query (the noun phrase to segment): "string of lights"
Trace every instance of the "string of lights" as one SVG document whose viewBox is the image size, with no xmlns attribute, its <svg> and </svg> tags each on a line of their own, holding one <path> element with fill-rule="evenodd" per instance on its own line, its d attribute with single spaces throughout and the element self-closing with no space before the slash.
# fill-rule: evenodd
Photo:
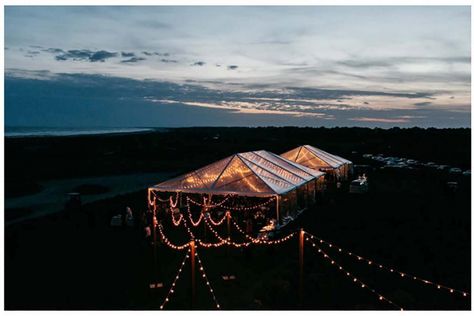
<svg viewBox="0 0 474 316">
<path fill-rule="evenodd" d="M 171 217 L 173 225 L 177 227 L 179 226 L 184 217 L 182 214 L 179 214 L 179 216 L 178 220 L 176 220 L 173 213 L 171 213 Z"/>
<path fill-rule="evenodd" d="M 205 217 L 205 222 L 210 230 L 216 237 L 218 240 L 223 241 L 227 244 L 233 246 L 237 248 L 243 247 L 247 247 L 251 244 L 257 244 L 268 245 L 279 244 L 288 240 L 296 235 L 296 232 L 291 233 L 288 235 L 279 239 L 275 240 L 267 240 L 256 238 L 251 237 L 248 235 L 244 233 L 245 237 L 251 241 L 239 243 L 237 243 L 233 241 L 229 238 L 225 239 L 220 236 L 209 224 Z M 243 232 L 243 230 L 239 227 L 241 232 Z M 234 222 L 234 226 L 236 225 L 235 221 L 232 222 Z"/>
<path fill-rule="evenodd" d="M 244 232 L 243 230 L 237 223 L 234 219 L 232 219 L 232 223 L 236 229 L 248 239 L 252 241 L 253 243 L 258 244 L 266 244 L 264 245 L 278 244 L 283 242 L 295 236 L 296 232 L 290 234 L 280 239 L 276 240 L 267 240 L 258 238 L 254 238 Z"/>
<path fill-rule="evenodd" d="M 226 244 L 226 242 L 225 240 L 215 243 L 207 243 L 202 241 L 198 239 L 198 240 L 195 241 L 197 242 L 199 246 L 206 248 L 218 248 Z"/>
<path fill-rule="evenodd" d="M 197 250 L 195 253 L 196 258 L 200 267 L 199 269 L 204 280 L 209 290 L 214 302 L 217 309 L 220 309 L 220 305 L 217 300 L 216 295 L 215 297 L 214 291 L 210 283 L 206 273 L 203 266 L 202 262 L 199 256 Z"/>
<path fill-rule="evenodd" d="M 193 233 L 187 224 L 187 222 L 185 218 L 184 217 L 183 215 L 183 224 L 188 233 L 188 234 L 192 240 L 196 239 Z"/>
<path fill-rule="evenodd" d="M 188 247 L 189 247 L 189 242 L 186 243 L 182 245 L 176 245 L 170 242 L 168 238 L 164 234 L 162 225 L 160 224 L 161 225 L 157 225 L 159 233 L 164 244 L 171 248 L 175 250 L 182 250 Z"/>
<path fill-rule="evenodd" d="M 190 209 L 190 205 L 188 203 L 187 208 L 188 217 L 192 226 L 197 227 L 201 222 L 204 216 L 204 214 L 205 213 L 201 212 L 197 221 L 193 221 L 192 216 Z"/>
<path fill-rule="evenodd" d="M 206 213 L 209 215 L 207 216 L 211 224 L 215 226 L 220 226 L 225 221 L 227 217 L 231 217 L 231 215 L 229 211 L 226 211 L 224 216 L 218 221 L 214 221 L 210 213 Z"/>
<path fill-rule="evenodd" d="M 235 207 L 225 206 L 226 209 L 236 211 L 246 211 L 258 209 L 269 204 L 275 200 L 276 199 L 275 197 L 268 198 L 270 199 L 266 201 L 256 205 L 248 207 Z"/>
<path fill-rule="evenodd" d="M 179 200 L 179 192 L 176 192 L 176 195 L 175 202 L 173 202 L 172 197 L 172 196 L 169 197 L 170 207 L 172 208 L 176 208 L 177 205 Z"/>
<path fill-rule="evenodd" d="M 338 267 L 338 270 L 353 281 L 354 283 L 359 285 L 360 287 L 368 290 L 377 296 L 380 301 L 386 302 L 395 307 L 399 310 L 403 311 L 403 308 L 398 305 L 385 297 L 370 287 L 353 274 L 346 270 L 325 252 L 320 248 L 313 242 L 310 243 L 312 247 L 317 249 L 317 253 L 321 254 L 323 258 L 330 262 L 331 265 Z M 305 238 L 306 241 L 310 242 L 310 239 L 311 238 Z"/>
<path fill-rule="evenodd" d="M 155 194 L 150 191 L 149 192 L 147 199 L 148 197 L 148 204 L 154 206 L 156 202 L 156 198 L 157 198 Z M 151 200 L 151 194 L 153 194 L 153 200 Z"/>
<path fill-rule="evenodd" d="M 223 205 L 229 198 L 233 197 L 233 195 L 226 195 L 224 199 L 220 202 L 215 204 L 208 203 L 205 197 L 204 198 L 204 203 L 200 203 L 196 201 L 189 197 L 187 197 L 187 201 L 188 201 L 196 205 L 201 207 L 212 208 L 219 207 Z"/>
<path fill-rule="evenodd" d="M 150 191 L 153 195 L 154 197 L 154 200 L 157 200 L 160 202 L 165 203 L 170 202 L 171 206 L 174 207 L 176 207 L 179 196 L 179 192 L 176 192 L 176 196 L 175 201 L 176 199 L 176 204 L 174 203 L 172 201 L 172 195 L 169 196 L 169 198 L 163 199 L 159 198 L 157 194 L 154 192 L 150 190 L 149 193 Z M 148 199 L 149 204 L 153 205 L 150 200 L 150 196 L 149 195 Z M 155 202 L 157 201 L 153 201 Z M 172 205 L 174 204 L 174 206 Z"/>
<path fill-rule="evenodd" d="M 223 206 L 224 202 L 228 200 L 233 195 L 229 196 L 223 201 L 217 204 L 212 204 L 200 203 L 188 197 L 187 198 L 188 201 L 198 206 L 203 207 L 209 208 L 220 207 L 230 210 L 239 211 L 250 210 L 254 210 L 262 207 L 267 205 L 276 199 L 275 197 L 271 197 L 266 201 L 256 205 L 244 207 L 239 207 Z"/>
<path fill-rule="evenodd" d="M 160 309 L 163 309 L 166 303 L 168 303 L 171 295 L 173 294 L 176 286 L 176 282 L 178 281 L 180 275 L 189 256 L 190 249 L 187 251 L 181 265 L 173 282 L 163 302 L 160 307 Z"/>
<path fill-rule="evenodd" d="M 451 294 L 457 293 L 465 297 L 470 296 L 470 293 L 465 291 L 459 290 L 440 284 L 434 282 L 405 272 L 400 271 L 400 270 L 383 265 L 376 262 L 371 259 L 368 259 L 362 256 L 355 254 L 352 252 L 344 249 L 330 242 L 324 240 L 311 234 L 306 233 L 313 240 L 317 240 L 322 244 L 326 244 L 330 248 L 334 248 L 338 250 L 338 252 L 345 254 L 355 259 L 360 262 L 364 262 L 379 269 L 384 270 L 397 275 L 402 278 L 418 281 L 426 285 L 433 286 L 440 290 L 442 289 L 447 290 Z"/>
</svg>

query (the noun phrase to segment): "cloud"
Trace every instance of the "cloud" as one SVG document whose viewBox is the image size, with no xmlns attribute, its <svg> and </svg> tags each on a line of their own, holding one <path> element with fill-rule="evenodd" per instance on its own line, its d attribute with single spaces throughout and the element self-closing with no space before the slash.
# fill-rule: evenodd
<svg viewBox="0 0 474 316">
<path fill-rule="evenodd" d="M 204 66 L 205 64 L 206 63 L 202 61 L 198 61 L 190 65 L 195 66 Z"/>
<path fill-rule="evenodd" d="M 245 118 L 249 126 L 277 125 L 324 126 L 394 126 L 449 127 L 470 126 L 470 118 L 469 111 L 454 111 L 437 107 L 424 107 L 391 109 L 387 107 L 375 110 L 369 107 L 360 107 L 364 99 L 381 92 L 375 91 L 304 89 L 291 88 L 267 90 L 255 90 L 239 87 L 235 90 L 212 89 L 205 86 L 199 81 L 188 80 L 186 84 L 152 80 L 137 80 L 99 75 L 75 74 L 58 74 L 45 71 L 41 72 L 26 71 L 19 69 L 8 69 L 5 74 L 5 124 L 30 125 L 42 123 L 52 126 L 67 124 L 89 126 L 93 123 L 102 126 L 117 126 L 122 124 L 137 126 L 163 126 L 166 122 L 175 126 L 218 124 L 222 126 L 240 124 L 240 119 Z M 385 98 L 396 104 L 403 102 L 412 105 L 414 99 L 390 96 Z M 101 106 L 97 106 L 97 98 L 101 98 Z M 377 96 L 376 101 L 371 103 L 379 103 L 381 99 Z M 72 102 L 64 104 L 65 97 Z M 165 109 L 168 120 L 163 117 Z M 41 98 L 36 98 L 40 90 Z M 336 100 L 344 100 L 343 104 Z M 111 109 L 115 115 L 110 115 Z"/>
<path fill-rule="evenodd" d="M 121 63 L 135 63 L 141 61 L 146 60 L 146 58 L 140 57 L 132 57 L 128 59 L 126 59 L 121 61 Z"/>
<path fill-rule="evenodd" d="M 35 51 L 29 50 L 26 52 L 28 53 L 23 56 L 27 57 L 32 58 L 40 54 L 40 52 L 39 51 Z"/>
<path fill-rule="evenodd" d="M 385 118 L 367 117 L 352 117 L 354 118 L 350 118 L 347 120 L 361 122 L 380 123 L 407 123 L 411 121 L 407 118 Z"/>
<path fill-rule="evenodd" d="M 152 52 L 144 51 L 141 53 L 147 56 L 151 56 L 155 54 Z"/>
<path fill-rule="evenodd" d="M 100 51 L 94 52 L 89 58 L 90 61 L 93 62 L 99 61 L 102 62 L 109 58 L 115 57 L 119 54 L 112 52 L 110 52 L 102 50 Z"/>
<path fill-rule="evenodd" d="M 51 53 L 56 53 L 54 54 L 61 53 L 65 53 L 64 50 L 57 48 L 46 48 L 48 49 L 43 49 L 43 51 Z"/>
<path fill-rule="evenodd" d="M 417 102 L 419 103 L 414 103 L 415 106 L 427 106 L 432 104 L 432 102 Z"/>
<path fill-rule="evenodd" d="M 160 61 L 164 63 L 175 63 L 179 62 L 177 60 L 167 59 L 161 59 Z"/>
<path fill-rule="evenodd" d="M 230 70 L 234 70 L 238 68 L 238 66 L 236 65 L 231 65 L 227 66 L 227 69 Z"/>
<path fill-rule="evenodd" d="M 365 58 L 349 59 L 341 60 L 334 63 L 337 65 L 341 65 L 346 67 L 355 68 L 367 69 L 368 68 L 383 67 L 387 68 L 400 66 L 402 64 L 414 64 L 423 65 L 421 64 L 446 63 L 450 64 L 453 63 L 461 63 L 470 64 L 471 56 L 461 56 L 439 57 L 419 57 L 413 56 L 409 57 L 403 56 L 399 56 L 397 57 L 375 58 Z"/>
<path fill-rule="evenodd" d="M 100 62 L 104 62 L 107 59 L 118 56 L 118 54 L 114 52 L 110 52 L 103 50 L 96 51 L 92 51 L 87 49 L 75 50 L 70 50 L 66 51 L 59 49 L 48 49 L 49 52 L 56 53 L 60 53 L 54 57 L 59 61 L 64 61 L 68 60 L 79 61 Z"/>
<path fill-rule="evenodd" d="M 135 57 L 135 53 L 131 52 L 121 52 L 121 56 L 124 57 Z"/>
</svg>

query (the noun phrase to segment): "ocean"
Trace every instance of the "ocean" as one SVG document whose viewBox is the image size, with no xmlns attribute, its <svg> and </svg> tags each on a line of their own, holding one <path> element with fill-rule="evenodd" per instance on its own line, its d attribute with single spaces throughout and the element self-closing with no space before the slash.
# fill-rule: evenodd
<svg viewBox="0 0 474 316">
<path fill-rule="evenodd" d="M 114 128 L 102 127 L 77 127 L 70 128 L 68 127 L 11 127 L 5 126 L 5 137 L 48 137 L 55 136 L 59 137 L 64 136 L 96 135 L 123 133 L 132 133 L 152 131 L 167 131 L 163 128 L 126 128 L 118 127 Z"/>
</svg>

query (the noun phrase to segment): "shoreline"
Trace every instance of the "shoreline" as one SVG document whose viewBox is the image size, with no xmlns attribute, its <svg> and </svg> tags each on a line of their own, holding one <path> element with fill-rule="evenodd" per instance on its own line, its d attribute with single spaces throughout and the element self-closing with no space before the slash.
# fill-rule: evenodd
<svg viewBox="0 0 474 316">
<path fill-rule="evenodd" d="M 169 129 L 161 128 L 93 128 L 81 130 L 67 129 L 61 130 L 61 128 L 57 128 L 57 131 L 54 131 L 55 128 L 45 128 L 45 131 L 29 132 L 5 132 L 4 137 L 8 139 L 31 139 L 38 138 L 61 137 L 61 138 L 68 137 L 76 137 L 99 136 L 119 135 L 136 134 L 142 134 L 160 132 L 167 132 Z"/>
<path fill-rule="evenodd" d="M 67 194 L 82 185 L 98 185 L 108 189 L 106 192 L 95 194 L 81 194 L 82 205 L 104 200 L 126 194 L 139 192 L 170 177 L 174 173 L 162 172 L 153 172 L 151 173 L 140 173 L 125 175 L 60 179 L 49 180 L 40 182 L 44 189 L 36 193 L 5 199 L 5 227 L 28 220 L 61 212 L 67 200 Z M 14 212 L 20 210 L 29 210 L 28 215 L 8 220 L 6 219 L 9 212 Z"/>
</svg>

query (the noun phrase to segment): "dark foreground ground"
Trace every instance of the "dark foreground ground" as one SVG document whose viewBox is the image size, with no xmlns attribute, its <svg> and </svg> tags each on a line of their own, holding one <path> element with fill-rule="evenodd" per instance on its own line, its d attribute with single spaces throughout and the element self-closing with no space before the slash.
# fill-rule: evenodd
<svg viewBox="0 0 474 316">
<path fill-rule="evenodd" d="M 185 172 L 239 151 L 265 149 L 280 153 L 300 144 L 312 144 L 363 164 L 372 163 L 361 158 L 362 153 L 381 153 L 447 164 L 470 170 L 470 130 L 426 130 L 312 129 L 281 128 L 273 129 L 203 129 L 175 129 L 167 133 L 47 139 L 6 139 L 6 196 L 17 196 L 46 189 L 35 185 L 46 179 L 145 172 Z M 129 205 L 135 210 L 146 209 L 146 191 L 142 191 L 88 204 L 83 207 L 82 213 L 70 215 L 59 213 L 7 226 L 5 230 L 5 309 L 157 309 L 161 305 L 184 254 L 161 245 L 158 249 L 158 265 L 154 267 L 150 247 L 143 239 L 141 231 L 132 229 L 113 229 L 108 225 L 111 215 Z M 415 170 L 377 168 L 369 172 L 370 192 L 364 195 L 351 195 L 343 190 L 322 200 L 318 206 L 304 213 L 291 228 L 302 226 L 305 230 L 376 261 L 442 284 L 470 292 L 471 277 L 470 246 L 470 177 L 449 175 L 445 172 L 422 168 Z M 222 309 L 392 309 L 370 292 L 360 288 L 309 247 L 305 248 L 304 302 L 298 307 L 298 263 L 297 240 L 282 245 L 255 249 L 248 251 L 216 249 L 198 251 Z M 328 253 L 339 263 L 371 287 L 405 309 L 446 310 L 471 309 L 470 299 L 384 272 L 328 249 Z M 186 268 L 166 309 L 191 309 L 189 265 Z M 214 305 L 208 291 L 198 275 L 198 309 L 212 309 Z M 164 284 L 164 289 L 148 289 L 155 270 Z M 445 188 L 446 181 L 458 181 L 459 189 L 453 193 Z M 176 231 L 170 235 L 176 243 L 184 242 L 184 231 Z M 238 278 L 230 282 L 223 281 L 221 275 L 231 272 Z"/>
</svg>

